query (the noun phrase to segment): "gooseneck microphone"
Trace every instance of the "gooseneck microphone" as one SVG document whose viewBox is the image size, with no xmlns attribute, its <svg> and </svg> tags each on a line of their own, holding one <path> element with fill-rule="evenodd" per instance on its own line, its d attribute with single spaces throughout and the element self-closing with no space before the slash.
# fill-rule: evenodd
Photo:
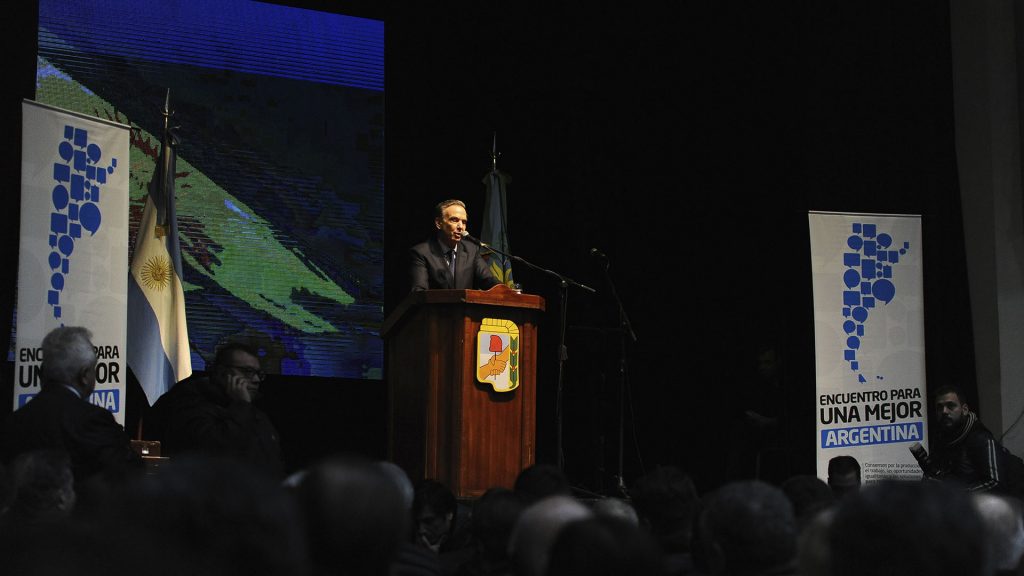
<svg viewBox="0 0 1024 576">
<path fill-rule="evenodd" d="M 473 236 L 467 232 L 463 232 L 461 235 L 461 239 L 467 240 L 473 243 L 483 247 L 490 247 L 487 243 L 483 242 L 477 238 Z"/>
</svg>

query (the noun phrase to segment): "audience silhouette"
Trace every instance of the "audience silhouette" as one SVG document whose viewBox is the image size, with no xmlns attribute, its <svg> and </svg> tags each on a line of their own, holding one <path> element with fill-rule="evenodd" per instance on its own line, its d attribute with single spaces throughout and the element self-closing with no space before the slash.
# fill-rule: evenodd
<svg viewBox="0 0 1024 576">
<path fill-rule="evenodd" d="M 639 526 L 639 517 L 634 506 L 627 501 L 617 497 L 607 497 L 594 501 L 591 506 L 595 514 L 600 517 L 616 518 L 630 525 L 635 527 Z"/>
<path fill-rule="evenodd" d="M 310 555 L 315 574 L 341 574 L 355 576 L 386 575 L 391 571 L 402 542 L 409 533 L 410 518 L 401 490 L 389 473 L 373 462 L 354 456 L 334 456 L 314 465 L 303 478 L 298 488 L 298 501 L 304 515 Z"/>
<path fill-rule="evenodd" d="M 827 483 L 830 488 L 837 499 L 842 497 L 848 493 L 854 491 L 859 490 L 861 486 L 861 469 L 860 464 L 853 456 L 845 455 L 840 455 L 831 458 L 828 463 L 828 474 Z"/>
<path fill-rule="evenodd" d="M 805 521 L 800 530 L 797 547 L 797 562 L 799 574 L 803 576 L 830 576 L 830 569 L 829 532 L 835 512 L 835 505 L 820 511 Z"/>
<path fill-rule="evenodd" d="M 544 576 L 547 570 L 550 553 L 560 531 L 573 521 L 592 518 L 594 514 L 588 507 L 571 496 L 556 494 L 536 501 L 529 505 L 519 517 L 510 536 L 509 551 L 517 576 Z"/>
<path fill-rule="evenodd" d="M 516 478 L 514 485 L 514 490 L 523 500 L 528 505 L 546 497 L 554 495 L 561 495 L 572 496 L 571 484 L 563 471 L 556 466 L 548 464 L 536 464 L 523 469 Z"/>
<path fill-rule="evenodd" d="M 835 495 L 827 483 L 814 475 L 801 475 L 793 476 L 783 482 L 781 488 L 791 503 L 798 523 L 801 527 L 813 518 L 819 512 L 832 506 L 835 501 Z"/>
<path fill-rule="evenodd" d="M 660 466 L 640 477 L 629 493 L 633 504 L 638 514 L 641 526 L 650 532 L 659 544 L 664 554 L 665 571 L 669 574 L 688 574 L 693 568 L 691 549 L 691 540 L 694 518 L 700 506 L 700 498 L 696 487 L 690 476 L 675 466 Z"/>
<path fill-rule="evenodd" d="M 258 467 L 221 456 L 195 454 L 175 458 L 160 468 L 157 474 L 141 475 L 110 492 L 89 515 L 97 518 L 105 533 L 123 533 L 123 541 L 113 540 L 105 545 L 122 550 L 128 550 L 147 566 L 155 564 L 181 568 L 180 574 L 192 573 L 234 575 L 260 574 L 285 576 L 306 571 L 306 540 L 299 511 L 293 498 L 273 475 Z"/>
<path fill-rule="evenodd" d="M 511 576 L 514 571 L 508 552 L 508 543 L 514 526 L 525 506 L 522 500 L 514 491 L 500 487 L 495 487 L 486 491 L 474 504 L 469 528 L 472 553 L 456 572 L 457 576 Z"/>
<path fill-rule="evenodd" d="M 16 457 L 11 468 L 11 488 L 12 496 L 8 511 L 10 521 L 17 523 L 28 523 L 45 521 L 68 516 L 75 505 L 76 497 L 71 461 L 66 452 L 55 450 L 37 450 L 23 453 Z"/>
<path fill-rule="evenodd" d="M 967 493 L 949 484 L 931 481 L 917 482 L 882 481 L 870 484 L 845 498 L 839 504 L 829 530 L 830 576 L 859 576 L 865 574 L 911 576 L 955 576 L 992 574 L 990 553 L 983 524 Z"/>
<path fill-rule="evenodd" d="M 436 576 L 442 574 L 438 554 L 427 548 L 416 544 L 413 515 L 412 511 L 415 495 L 415 489 L 407 473 L 395 463 L 385 460 L 375 463 L 394 484 L 398 490 L 402 509 L 409 520 L 407 529 L 402 537 L 389 571 L 390 576 Z"/>
<path fill-rule="evenodd" d="M 745 480 L 726 484 L 708 496 L 696 521 L 694 537 L 695 567 L 709 574 L 738 575 L 784 575 L 795 574 L 796 550 L 798 528 L 791 503 L 780 488 L 758 480 Z"/>
<path fill-rule="evenodd" d="M 827 483 L 811 475 L 794 475 L 778 486 L 759 480 L 733 480 L 706 494 L 699 494 L 689 474 L 676 466 L 660 466 L 639 477 L 622 497 L 575 497 L 560 469 L 542 464 L 522 470 L 513 488 L 494 486 L 473 502 L 459 502 L 444 483 L 425 478 L 415 484 L 400 466 L 355 455 L 334 455 L 281 479 L 264 468 L 222 456 L 197 453 L 178 456 L 147 473 L 111 477 L 86 499 L 76 497 L 71 457 L 64 451 L 39 450 L 20 453 L 0 482 L 0 556 L 8 573 L 105 575 L 154 574 L 309 576 L 560 576 L 582 574 L 601 576 L 851 576 L 865 574 L 901 576 L 1007 576 L 1021 573 L 1024 542 L 1022 503 L 1014 498 L 992 494 L 970 494 L 941 482 L 874 482 L 837 499 Z M 459 506 L 469 510 L 460 521 Z"/>
<path fill-rule="evenodd" d="M 457 502 L 455 496 L 449 488 L 440 482 L 430 479 L 425 479 L 416 484 L 413 498 L 412 511 L 416 538 L 415 543 L 439 554 L 443 551 L 448 551 L 452 547 L 451 540 L 455 531 L 457 507 Z"/>
<path fill-rule="evenodd" d="M 158 474 L 132 475 L 107 484 L 107 491 L 95 492 L 88 502 L 76 501 L 68 514 L 52 514 L 33 523 L 8 513 L 0 539 L 0 557 L 4 558 L 5 574 L 72 574 L 118 576 L 130 574 L 224 576 L 261 574 L 271 576 L 308 574 L 306 539 L 294 502 L 287 491 L 275 480 L 248 466 L 210 457 L 180 457 L 162 466 Z"/>
<path fill-rule="evenodd" d="M 558 534 L 552 546 L 546 576 L 575 576 L 581 574 L 592 576 L 658 576 L 665 573 L 661 559 L 661 553 L 651 534 L 642 530 L 619 517 L 598 515 L 594 517 L 570 522 Z"/>
<path fill-rule="evenodd" d="M 973 493 L 972 502 L 979 514 L 986 529 L 987 539 L 991 547 L 992 561 L 995 573 L 1001 576 L 1015 574 L 1019 574 L 1022 567 L 1021 560 L 1024 555 L 1024 520 L 1022 516 L 1021 502 L 1011 497 L 987 493 Z"/>
</svg>

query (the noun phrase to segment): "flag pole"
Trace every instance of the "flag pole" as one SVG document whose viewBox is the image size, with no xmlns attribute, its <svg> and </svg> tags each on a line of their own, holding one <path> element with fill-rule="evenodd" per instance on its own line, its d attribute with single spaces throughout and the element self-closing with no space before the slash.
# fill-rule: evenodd
<svg viewBox="0 0 1024 576">
<path fill-rule="evenodd" d="M 170 94 L 170 87 L 166 92 L 164 107 L 162 111 L 163 121 L 163 129 L 161 141 L 159 186 L 157 196 L 157 212 L 156 233 L 157 237 L 165 237 L 168 232 L 167 217 L 174 192 L 173 183 L 174 174 L 167 174 L 174 169 L 171 165 L 171 157 L 168 147 L 173 145 L 172 141 L 173 137 L 171 133 L 170 118 L 173 114 L 169 108 Z M 166 186 L 170 181 L 170 187 Z"/>
</svg>

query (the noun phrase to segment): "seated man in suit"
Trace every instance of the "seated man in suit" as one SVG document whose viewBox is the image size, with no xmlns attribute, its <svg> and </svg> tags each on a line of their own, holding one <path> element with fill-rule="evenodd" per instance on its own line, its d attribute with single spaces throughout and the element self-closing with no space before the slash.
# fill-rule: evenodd
<svg viewBox="0 0 1024 576">
<path fill-rule="evenodd" d="M 41 343 L 43 359 L 40 369 L 41 391 L 32 400 L 11 415 L 3 435 L 2 453 L 4 461 L 9 464 L 20 454 L 36 450 L 57 450 L 68 453 L 76 485 L 101 473 L 117 476 L 127 471 L 142 467 L 141 457 L 131 448 L 129 437 L 108 410 L 90 403 L 89 398 L 95 387 L 97 358 L 91 339 L 91 332 L 83 327 L 59 327 L 48 333 Z"/>
<path fill-rule="evenodd" d="M 467 213 L 464 202 L 452 199 L 440 202 L 435 208 L 435 220 L 436 234 L 411 248 L 409 270 L 411 283 L 410 291 L 433 289 L 488 289 L 499 283 L 481 254 L 481 247 L 477 244 L 462 240 L 467 233 Z"/>
</svg>

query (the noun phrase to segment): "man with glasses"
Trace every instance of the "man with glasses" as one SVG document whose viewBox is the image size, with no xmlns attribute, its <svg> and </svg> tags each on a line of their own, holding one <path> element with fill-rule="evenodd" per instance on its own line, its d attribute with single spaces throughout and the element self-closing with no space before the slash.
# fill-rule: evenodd
<svg viewBox="0 0 1024 576">
<path fill-rule="evenodd" d="M 265 377 L 257 351 L 242 343 L 229 343 L 218 348 L 209 378 L 192 378 L 177 384 L 158 400 L 144 420 L 147 437 L 161 441 L 162 454 L 172 457 L 195 452 L 232 458 L 246 462 L 263 469 L 280 479 L 283 471 L 278 433 L 264 412 L 252 404 L 259 397 L 261 384 Z"/>
</svg>

